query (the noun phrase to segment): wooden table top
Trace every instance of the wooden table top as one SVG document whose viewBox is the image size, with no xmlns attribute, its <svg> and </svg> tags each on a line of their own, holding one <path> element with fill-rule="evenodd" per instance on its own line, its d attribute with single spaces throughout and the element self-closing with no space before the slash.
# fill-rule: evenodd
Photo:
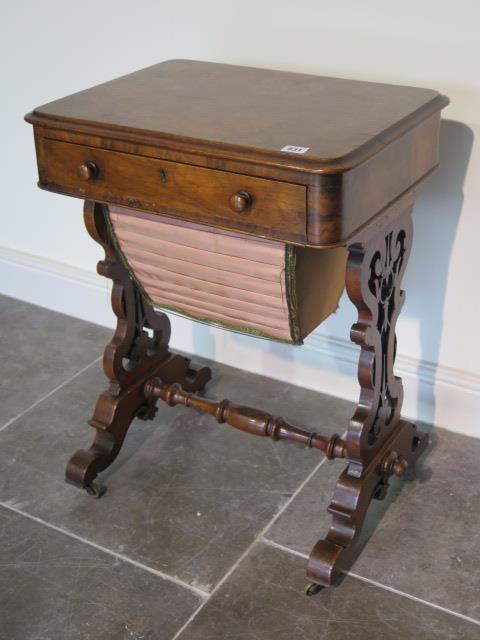
<svg viewBox="0 0 480 640">
<path fill-rule="evenodd" d="M 105 83 L 37 108 L 26 119 L 34 124 L 120 138 L 137 133 L 152 144 L 174 145 L 176 141 L 188 142 L 191 148 L 231 151 L 253 160 L 268 157 L 272 164 L 316 172 L 348 170 L 357 165 L 448 103 L 448 99 L 433 90 L 187 60 L 170 60 Z M 289 146 L 307 148 L 303 153 L 282 150 Z"/>
<path fill-rule="evenodd" d="M 324 248 L 350 243 L 366 226 L 395 215 L 412 204 L 418 188 L 437 166 L 441 110 L 449 99 L 432 90 L 185 60 L 164 62 L 39 107 L 25 117 L 34 127 L 41 188 L 103 203 L 121 205 L 269 238 Z"/>
</svg>

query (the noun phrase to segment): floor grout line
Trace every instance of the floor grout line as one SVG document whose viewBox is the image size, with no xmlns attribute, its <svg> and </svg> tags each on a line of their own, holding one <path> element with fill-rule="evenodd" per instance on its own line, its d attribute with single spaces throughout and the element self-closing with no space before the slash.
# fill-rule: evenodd
<svg viewBox="0 0 480 640">
<path fill-rule="evenodd" d="M 50 523 L 1 501 L 0 506 L 15 513 L 67 536 L 109 555 L 124 562 L 135 566 L 165 580 L 187 589 L 198 595 L 204 599 L 208 598 L 210 594 L 180 579 L 153 568 L 122 554 L 118 553 L 91 541 Z"/>
<path fill-rule="evenodd" d="M 101 355 L 94 360 L 71 376 L 71 377 L 64 381 L 37 401 L 22 411 L 17 415 L 9 420 L 2 426 L 0 428 L 0 432 L 1 432 L 17 420 L 36 407 L 45 400 L 52 396 L 52 395 L 75 379 L 91 367 L 102 359 Z"/>
<path fill-rule="evenodd" d="M 210 593 L 207 599 L 194 611 L 184 624 L 174 635 L 171 640 L 176 640 L 191 623 L 214 595 L 248 555 L 258 542 L 262 540 L 264 535 L 286 509 L 319 469 L 327 459 L 326 457 L 321 459 L 314 469 L 310 473 L 300 484 L 287 501 L 282 506 L 255 538 L 252 542 L 228 570 Z"/>
<path fill-rule="evenodd" d="M 385 590 L 435 609 L 462 619 L 469 622 L 480 626 L 480 621 L 455 611 L 400 590 L 378 582 L 374 580 L 364 577 L 351 571 L 343 570 L 342 573 L 353 578 L 371 585 Z M 308 555 L 264 537 L 260 541 L 267 545 L 303 559 L 308 560 Z"/>
<path fill-rule="evenodd" d="M 272 547 L 283 551 L 301 558 L 308 561 L 309 556 L 306 554 L 276 542 L 268 538 L 262 537 L 261 542 L 267 545 Z"/>
<path fill-rule="evenodd" d="M 438 610 L 462 619 L 476 625 L 480 626 L 480 621 L 463 614 L 429 601 L 386 585 L 379 583 L 376 581 L 345 570 L 344 573 L 356 579 L 391 592 Z"/>
<path fill-rule="evenodd" d="M 171 640 L 177 640 L 214 595 L 228 579 L 259 542 L 308 561 L 308 555 L 269 539 L 264 536 L 277 520 L 325 462 L 327 458 L 323 458 L 301 483 L 288 499 L 259 533 L 223 576 L 211 592 L 207 592 L 177 578 L 98 544 L 59 527 L 1 501 L 0 506 L 17 514 L 78 541 L 104 553 L 188 590 L 202 598 L 202 602 L 182 626 L 174 635 Z M 474 624 L 480 626 L 480 621 L 442 606 L 349 571 L 341 571 L 346 575 L 371 585 L 377 587 Z M 102 359 L 101 355 L 73 375 L 0 427 L 0 433 L 9 426 L 60 390 Z"/>
</svg>

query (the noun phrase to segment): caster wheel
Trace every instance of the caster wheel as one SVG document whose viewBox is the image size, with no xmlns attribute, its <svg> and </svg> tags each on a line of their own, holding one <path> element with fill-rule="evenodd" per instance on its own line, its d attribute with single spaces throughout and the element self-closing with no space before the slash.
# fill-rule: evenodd
<svg viewBox="0 0 480 640">
<path fill-rule="evenodd" d="M 307 581 L 305 584 L 304 589 L 304 593 L 309 597 L 310 597 L 316 594 L 323 589 L 323 586 L 313 582 Z"/>
<path fill-rule="evenodd" d="M 157 412 L 157 408 L 156 408 L 155 404 L 146 403 L 139 408 L 136 414 L 136 417 L 144 421 L 146 421 L 154 419 Z"/>
<path fill-rule="evenodd" d="M 92 484 L 86 487 L 85 488 L 87 494 L 95 499 L 98 499 L 102 497 L 106 492 L 106 487 L 102 485 L 100 485 L 96 483 L 90 483 Z"/>
</svg>

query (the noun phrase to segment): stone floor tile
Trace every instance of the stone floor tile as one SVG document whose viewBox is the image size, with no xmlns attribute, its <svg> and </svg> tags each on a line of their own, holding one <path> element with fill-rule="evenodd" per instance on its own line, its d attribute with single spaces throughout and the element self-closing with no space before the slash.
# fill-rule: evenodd
<svg viewBox="0 0 480 640">
<path fill-rule="evenodd" d="M 0 428 L 6 423 L 86 366 L 102 355 L 104 346 L 111 337 L 111 330 L 88 323 L 4 296 L 0 296 L 0 352 L 2 356 L 2 374 L 0 382 Z"/>
<path fill-rule="evenodd" d="M 480 440 L 456 434 L 440 429 L 431 431 L 431 444 L 415 469 L 404 482 L 394 479 L 387 500 L 372 503 L 360 544 L 361 551 L 351 569 L 354 573 L 480 620 L 480 475 L 478 463 L 480 456 Z M 316 540 L 328 531 L 331 517 L 326 511 L 336 480 L 345 464 L 326 462 L 317 472 L 266 534 L 267 538 L 300 552 L 309 554 Z"/>
<path fill-rule="evenodd" d="M 347 576 L 339 588 L 327 589 L 308 599 L 301 590 L 305 570 L 302 558 L 259 543 L 211 598 L 179 636 L 179 640 L 237 640 L 241 638 L 256 640 L 448 640 L 452 639 L 477 640 L 480 636 L 480 626 L 426 605 Z"/>
<path fill-rule="evenodd" d="M 0 506 L 0 639 L 6 640 L 170 640 L 202 601 L 201 597 L 190 590 L 100 551 Z"/>
<path fill-rule="evenodd" d="M 94 433 L 86 424 L 97 395 L 106 385 L 99 366 L 89 369 L 0 434 L 0 500 L 58 526 L 208 591 L 213 587 L 322 459 L 319 452 L 299 446 L 254 437 L 215 423 L 210 417 L 182 407 L 172 408 L 162 404 L 154 422 L 136 421 L 130 431 L 118 460 L 103 476 L 109 491 L 99 502 L 63 482 L 65 462 L 77 448 L 89 445 Z M 215 380 L 209 384 L 208 393 L 218 398 L 226 396 L 294 418 L 299 404 L 298 419 L 311 426 L 332 434 L 339 422 L 344 424 L 351 410 L 350 403 L 227 367 L 214 365 Z"/>
</svg>

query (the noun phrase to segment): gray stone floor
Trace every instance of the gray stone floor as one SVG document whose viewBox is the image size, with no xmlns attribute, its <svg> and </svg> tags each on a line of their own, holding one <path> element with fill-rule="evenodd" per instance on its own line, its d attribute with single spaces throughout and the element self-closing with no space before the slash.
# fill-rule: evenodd
<svg viewBox="0 0 480 640">
<path fill-rule="evenodd" d="M 254 438 L 216 424 L 191 410 L 161 406 L 154 422 L 134 423 L 119 458 L 102 477 L 108 486 L 107 496 L 97 501 L 63 482 L 64 466 L 71 452 L 90 443 L 93 431 L 86 425 L 96 397 L 105 385 L 99 357 L 111 331 L 0 296 L 0 351 L 4 368 L 0 388 L 0 640 L 162 640 L 253 639 L 258 640 L 343 639 L 480 639 L 480 441 L 434 428 L 430 448 L 417 470 L 405 482 L 394 484 L 387 500 L 373 506 L 360 555 L 340 586 L 307 599 L 302 593 L 306 558 L 312 545 L 328 528 L 327 506 L 341 463 L 325 463 L 315 451 Z M 214 379 L 209 385 L 209 394 L 259 406 L 330 434 L 345 427 L 352 410 L 350 403 L 213 363 Z"/>
</svg>

